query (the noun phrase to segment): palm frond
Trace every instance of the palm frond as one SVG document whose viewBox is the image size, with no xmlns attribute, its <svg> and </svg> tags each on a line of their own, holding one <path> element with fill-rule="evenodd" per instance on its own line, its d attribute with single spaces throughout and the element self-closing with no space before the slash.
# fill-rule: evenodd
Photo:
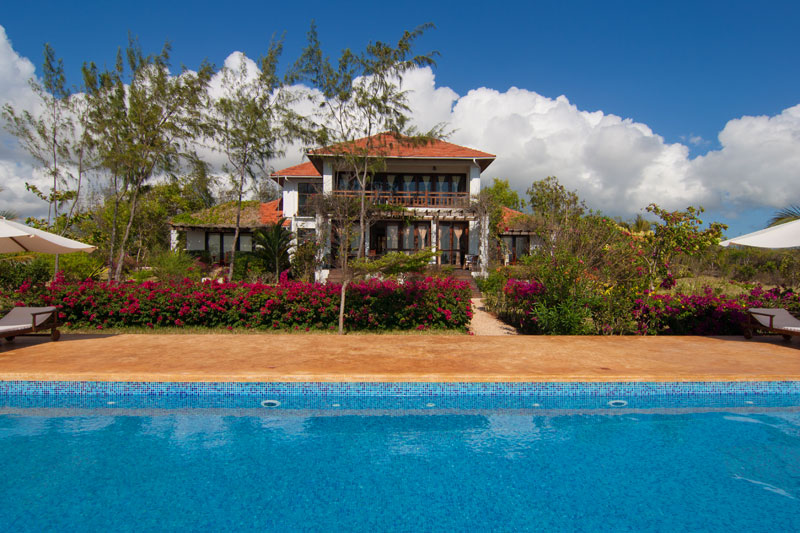
<svg viewBox="0 0 800 533">
<path fill-rule="evenodd" d="M 775 212 L 774 216 L 769 220 L 768 225 L 770 227 L 775 226 L 800 219 L 800 205 L 792 205 Z"/>
</svg>

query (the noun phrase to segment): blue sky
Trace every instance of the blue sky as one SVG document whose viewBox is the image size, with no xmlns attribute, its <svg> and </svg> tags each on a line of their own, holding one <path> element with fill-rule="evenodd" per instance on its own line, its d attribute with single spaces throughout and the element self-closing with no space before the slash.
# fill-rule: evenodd
<svg viewBox="0 0 800 533">
<path fill-rule="evenodd" d="M 125 46 L 128 31 L 138 35 L 145 51 L 157 51 L 166 39 L 173 44 L 173 63 L 196 67 L 205 58 L 219 67 L 234 50 L 255 58 L 265 51 L 271 35 L 286 32 L 285 62 L 297 57 L 312 18 L 317 21 L 323 46 L 335 56 L 342 47 L 362 48 L 369 40 L 396 40 L 402 31 L 429 21 L 437 26 L 420 40 L 420 50 L 436 50 L 440 53 L 434 73 L 436 88 L 449 88 L 462 98 L 471 91 L 486 87 L 504 95 L 513 86 L 552 100 L 563 94 L 577 110 L 613 115 L 648 127 L 668 145 L 678 143 L 688 149 L 687 161 L 715 150 L 724 155 L 718 136 L 729 121 L 748 116 L 774 117 L 800 103 L 798 58 L 800 2 L 643 2 L 625 1 L 468 3 L 464 2 L 385 3 L 373 2 L 305 2 L 227 3 L 199 1 L 190 3 L 146 2 L 82 2 L 79 9 L 67 2 L 14 2 L 4 7 L 0 21 L 15 52 L 40 67 L 43 43 L 50 42 L 65 62 L 71 82 L 78 83 L 81 62 L 91 60 L 111 66 L 117 46 Z M 730 224 L 729 235 L 760 229 L 780 202 L 767 199 L 751 202 L 740 199 L 726 203 L 722 176 L 715 176 L 714 196 L 698 194 L 697 199 L 711 201 L 710 216 Z M 576 170 L 573 183 L 592 206 L 592 189 L 582 184 L 590 173 Z M 519 189 L 540 175 L 515 177 Z M 615 204 L 607 198 L 598 206 L 612 215 Z M 508 167 L 496 164 L 503 177 L 524 166 Z M 731 163 L 715 167 L 717 173 L 743 165 Z M 785 204 L 800 202 L 800 197 L 789 195 L 779 200 Z M 559 165 L 554 164 L 543 169 L 560 177 Z M 729 188 L 735 189 L 741 180 L 732 174 Z M 464 134 L 453 141 L 481 138 Z M 675 200 L 695 198 L 687 193 Z"/>
</svg>

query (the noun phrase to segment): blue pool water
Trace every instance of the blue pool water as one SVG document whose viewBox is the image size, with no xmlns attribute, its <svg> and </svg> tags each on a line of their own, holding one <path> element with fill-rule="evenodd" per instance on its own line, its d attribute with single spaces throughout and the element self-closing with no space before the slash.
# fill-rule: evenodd
<svg viewBox="0 0 800 533">
<path fill-rule="evenodd" d="M 87 530 L 145 531 L 149 530 L 406 531 L 448 530 L 715 531 L 796 531 L 800 529 L 800 398 L 786 395 L 622 398 L 628 405 L 611 407 L 608 398 L 433 398 L 276 397 L 281 406 L 263 408 L 259 397 L 198 398 L 31 396 L 0 397 L 0 522 L 4 531 Z"/>
</svg>

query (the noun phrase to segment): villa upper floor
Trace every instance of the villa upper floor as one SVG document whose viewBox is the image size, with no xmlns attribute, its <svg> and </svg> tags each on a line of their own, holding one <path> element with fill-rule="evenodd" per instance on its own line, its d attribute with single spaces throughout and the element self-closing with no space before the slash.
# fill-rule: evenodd
<svg viewBox="0 0 800 533">
<path fill-rule="evenodd" d="M 392 134 L 381 134 L 370 139 L 370 145 L 365 138 L 348 145 L 318 149 L 307 152 L 308 162 L 275 172 L 272 176 L 283 188 L 283 210 L 286 217 L 309 217 L 314 215 L 310 199 L 314 194 L 325 193 L 357 197 L 361 195 L 361 182 L 350 167 L 343 163 L 343 151 L 353 149 L 375 154 L 382 162 L 380 170 L 371 173 L 366 185 L 367 198 L 373 203 L 398 205 L 410 208 L 442 209 L 468 207 L 471 197 L 480 193 L 480 174 L 496 159 L 494 155 L 439 140 L 422 143 L 411 143 Z"/>
</svg>

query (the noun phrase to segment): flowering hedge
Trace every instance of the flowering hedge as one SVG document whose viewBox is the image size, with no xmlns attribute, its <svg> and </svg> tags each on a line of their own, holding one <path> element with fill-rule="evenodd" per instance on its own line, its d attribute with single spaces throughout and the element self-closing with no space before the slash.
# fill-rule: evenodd
<svg viewBox="0 0 800 533">
<path fill-rule="evenodd" d="M 616 293 L 611 290 L 583 300 L 571 306 L 561 302 L 556 308 L 547 298 L 547 288 L 540 282 L 509 279 L 502 291 L 502 301 L 498 306 L 500 316 L 525 333 L 563 333 L 566 328 L 570 334 L 592 333 L 707 335 L 740 335 L 747 318 L 746 310 L 753 307 L 784 308 L 800 314 L 800 295 L 790 290 L 772 289 L 767 291 L 759 285 L 734 297 L 718 294 L 708 287 L 702 294 L 660 294 L 643 291 L 633 295 Z"/>
<path fill-rule="evenodd" d="M 147 327 L 152 328 L 189 326 L 294 330 L 329 330 L 337 327 L 341 286 L 336 284 L 315 284 L 282 280 L 280 284 L 195 282 L 186 279 L 172 282 L 115 283 L 87 281 L 79 283 L 70 283 L 59 279 L 37 292 L 24 284 L 15 294 L 16 305 L 57 305 L 60 309 L 60 321 L 66 326 L 101 329 L 115 327 Z M 348 286 L 345 311 L 345 326 L 350 330 L 435 329 L 465 330 L 472 315 L 468 284 L 451 279 L 426 278 L 404 282 L 370 280 L 352 283 Z"/>
<path fill-rule="evenodd" d="M 634 314 L 638 327 L 638 332 L 643 334 L 712 335 L 738 335 L 743 333 L 743 326 L 747 320 L 747 309 L 756 307 L 773 308 L 786 308 L 797 313 L 800 309 L 800 295 L 790 290 L 773 289 L 765 290 L 759 285 L 746 292 L 735 296 L 717 295 L 707 287 L 703 294 L 647 294 L 635 300 Z"/>
</svg>

